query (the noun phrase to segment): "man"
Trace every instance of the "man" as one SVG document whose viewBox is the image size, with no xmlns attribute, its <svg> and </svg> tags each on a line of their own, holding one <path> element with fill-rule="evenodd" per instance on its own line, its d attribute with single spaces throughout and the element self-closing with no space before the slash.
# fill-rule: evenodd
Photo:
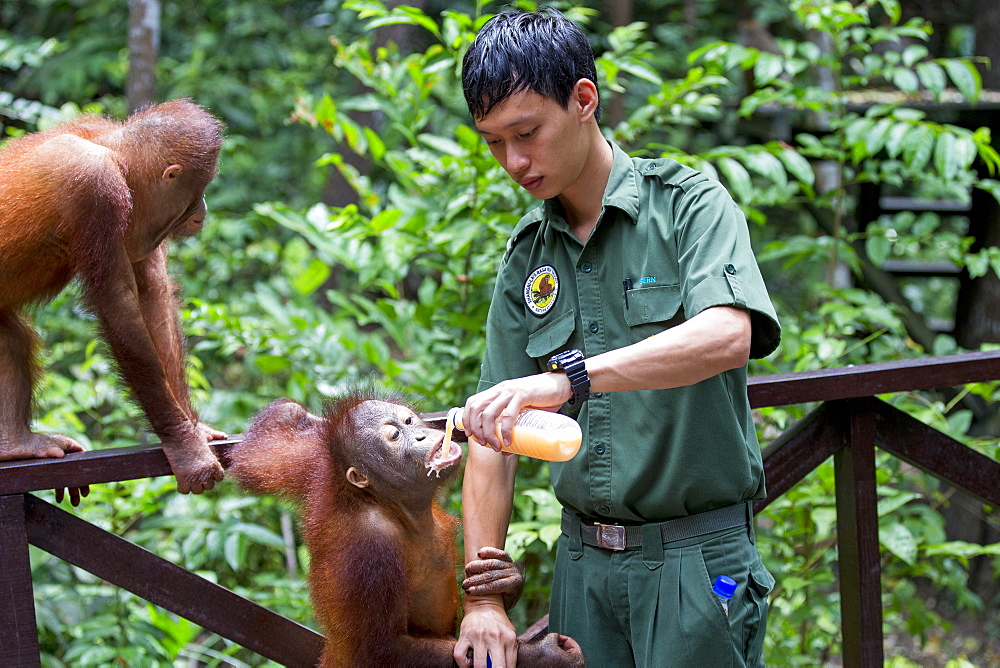
<svg viewBox="0 0 1000 668">
<path fill-rule="evenodd" d="M 553 488 L 564 509 L 550 608 L 550 629 L 577 639 L 590 666 L 760 665 L 768 597 L 773 581 L 755 550 L 750 500 L 764 497 L 762 463 L 746 392 L 747 359 L 766 356 L 777 346 L 780 330 L 750 246 L 745 218 L 720 184 L 669 159 L 633 159 L 604 138 L 599 128 L 599 95 L 592 52 L 584 34 L 557 11 L 500 13 L 484 26 L 464 58 L 462 86 L 477 128 L 510 178 L 542 202 L 516 225 L 501 265 L 487 325 L 487 349 L 478 393 L 467 400 L 463 415 L 465 431 L 486 447 L 470 447 L 463 487 L 463 517 L 467 562 L 484 546 L 503 546 L 510 516 L 517 459 L 497 452 L 509 440 L 514 417 L 526 407 L 562 410 L 578 418 L 585 434 L 582 449 L 570 462 L 550 465 Z M 516 661 L 515 632 L 498 597 L 468 595 L 455 659 L 461 664 L 471 648 L 476 666 L 513 667 Z M 721 574 L 738 584 L 726 614 L 711 585 Z"/>
</svg>

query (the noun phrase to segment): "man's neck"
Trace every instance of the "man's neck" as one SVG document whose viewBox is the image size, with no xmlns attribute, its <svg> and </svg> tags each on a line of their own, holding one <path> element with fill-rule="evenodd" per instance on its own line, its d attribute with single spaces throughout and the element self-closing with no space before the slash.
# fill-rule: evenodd
<svg viewBox="0 0 1000 668">
<path fill-rule="evenodd" d="M 569 227 L 580 240 L 585 243 L 596 225 L 602 211 L 603 199 L 613 164 L 613 151 L 610 145 L 603 137 L 595 123 L 594 130 L 597 135 L 592 144 L 594 148 L 590 151 L 579 180 L 571 187 L 567 189 L 557 197 L 563 206 Z"/>
</svg>

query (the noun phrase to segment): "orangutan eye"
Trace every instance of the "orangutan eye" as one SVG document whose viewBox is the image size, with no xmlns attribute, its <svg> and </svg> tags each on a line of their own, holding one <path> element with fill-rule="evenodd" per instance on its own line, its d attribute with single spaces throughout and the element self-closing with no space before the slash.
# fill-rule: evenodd
<svg viewBox="0 0 1000 668">
<path fill-rule="evenodd" d="M 410 426 L 414 424 L 415 420 L 414 416 L 409 416 L 405 419 L 404 423 L 405 425 Z"/>
<path fill-rule="evenodd" d="M 392 425 L 385 425 L 383 429 L 383 433 L 386 439 L 391 442 L 394 442 L 399 440 L 401 436 L 401 432 L 399 428 Z"/>
</svg>

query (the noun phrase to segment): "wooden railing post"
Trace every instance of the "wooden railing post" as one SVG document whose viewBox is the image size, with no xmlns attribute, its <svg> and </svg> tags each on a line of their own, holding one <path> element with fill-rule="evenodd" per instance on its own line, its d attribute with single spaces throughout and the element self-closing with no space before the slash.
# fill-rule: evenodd
<svg viewBox="0 0 1000 668">
<path fill-rule="evenodd" d="M 862 403 L 848 400 L 835 402 L 850 436 L 848 445 L 834 454 L 838 535 L 840 585 L 844 665 L 874 668 L 883 665 L 881 593 L 875 457 L 875 416 Z"/>
<path fill-rule="evenodd" d="M 40 666 L 40 662 L 27 536 L 24 495 L 0 495 L 0 665 L 16 667 Z"/>
</svg>

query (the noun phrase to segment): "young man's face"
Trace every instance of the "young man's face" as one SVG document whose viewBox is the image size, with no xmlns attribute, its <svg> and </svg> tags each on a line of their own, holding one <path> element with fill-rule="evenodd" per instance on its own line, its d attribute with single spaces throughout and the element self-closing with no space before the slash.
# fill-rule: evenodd
<svg viewBox="0 0 1000 668">
<path fill-rule="evenodd" d="M 548 199 L 562 194 L 577 182 L 584 168 L 590 148 L 589 136 L 585 131 L 585 123 L 592 118 L 592 114 L 583 109 L 577 95 L 573 95 L 566 109 L 554 100 L 528 90 L 513 95 L 476 122 L 476 126 L 486 141 L 493 156 L 516 183 L 527 190 L 537 199 Z"/>
</svg>

